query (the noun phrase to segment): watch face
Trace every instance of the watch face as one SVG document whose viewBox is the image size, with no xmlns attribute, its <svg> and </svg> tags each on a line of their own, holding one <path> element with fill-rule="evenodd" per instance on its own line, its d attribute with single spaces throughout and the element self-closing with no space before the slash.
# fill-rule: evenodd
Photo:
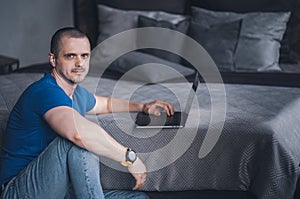
<svg viewBox="0 0 300 199">
<path fill-rule="evenodd" d="M 129 151 L 128 153 L 128 157 L 129 161 L 134 162 L 135 161 L 137 157 L 135 152 L 133 151 Z"/>
</svg>

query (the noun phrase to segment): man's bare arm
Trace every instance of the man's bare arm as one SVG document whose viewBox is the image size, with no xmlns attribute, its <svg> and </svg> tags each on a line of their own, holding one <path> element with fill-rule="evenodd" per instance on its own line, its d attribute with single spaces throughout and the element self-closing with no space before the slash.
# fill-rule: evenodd
<svg viewBox="0 0 300 199">
<path fill-rule="evenodd" d="M 61 107 L 56 107 L 47 111 L 44 117 L 53 130 L 63 137 L 69 140 L 78 146 L 86 149 L 100 156 L 104 156 L 113 160 L 120 162 L 125 160 L 126 147 L 125 147 L 120 144 L 115 140 L 102 128 L 98 125 L 88 120 L 79 114 L 78 112 L 71 108 L 66 106 L 59 106 Z M 138 159 L 134 164 L 130 166 L 129 170 L 136 179 L 136 183 L 135 190 L 143 186 L 146 174 L 146 169 L 143 163 Z"/>
<path fill-rule="evenodd" d="M 117 112 L 146 112 L 144 113 L 159 115 L 161 111 L 165 111 L 168 115 L 172 115 L 174 114 L 174 110 L 173 106 L 169 103 L 159 100 L 154 101 L 147 103 L 141 103 L 129 101 L 121 99 L 104 97 L 100 96 L 95 96 L 96 100 L 96 104 L 92 110 L 87 113 L 88 114 L 99 114 Z"/>
</svg>

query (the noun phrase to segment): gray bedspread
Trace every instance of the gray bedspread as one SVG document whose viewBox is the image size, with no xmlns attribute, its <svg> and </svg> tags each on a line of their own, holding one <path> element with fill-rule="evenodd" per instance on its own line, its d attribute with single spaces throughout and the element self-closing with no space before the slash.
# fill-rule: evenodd
<svg viewBox="0 0 300 199">
<path fill-rule="evenodd" d="M 217 111 L 219 106 L 226 106 L 225 126 L 218 124 L 223 122 L 215 119 L 212 125 L 211 99 L 206 84 L 201 84 L 197 91 L 197 98 L 194 102 L 185 128 L 181 129 L 149 130 L 139 130 L 134 127 L 134 118 L 137 113 L 129 113 L 109 114 L 87 117 L 91 120 L 97 122 L 115 138 L 124 145 L 129 146 L 137 151 L 139 156 L 143 159 L 149 172 L 146 184 L 143 190 L 156 191 L 201 190 L 207 189 L 218 190 L 240 190 L 253 192 L 259 199 L 288 199 L 293 197 L 300 174 L 300 88 L 278 87 L 229 84 L 225 84 L 226 101 L 217 99 L 214 103 Z M 88 77 L 83 85 L 91 91 L 101 95 L 117 97 L 144 102 L 159 99 L 172 102 L 177 110 L 183 109 L 191 85 L 183 82 L 143 85 L 142 83 L 125 81 L 120 84 L 113 80 Z M 0 76 L 0 118 L 1 130 L 3 130 L 9 112 L 16 98 L 28 83 L 40 77 L 42 74 L 11 74 Z M 104 188 L 111 189 L 132 189 L 135 181 L 125 168 L 116 163 L 101 157 L 101 178 Z M 217 135 L 208 132 L 208 128 L 218 130 L 222 133 L 206 156 L 199 156 L 199 152 L 203 145 L 205 138 Z M 217 89 L 220 85 L 214 85 Z M 223 126 L 222 130 L 217 128 Z"/>
</svg>

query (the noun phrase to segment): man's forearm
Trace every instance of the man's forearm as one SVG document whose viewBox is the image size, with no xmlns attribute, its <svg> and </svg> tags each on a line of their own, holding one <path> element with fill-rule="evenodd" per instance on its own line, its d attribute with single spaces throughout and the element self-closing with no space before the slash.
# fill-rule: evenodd
<svg viewBox="0 0 300 199">
<path fill-rule="evenodd" d="M 168 115 L 172 115 L 174 114 L 174 110 L 173 106 L 169 103 L 159 100 L 157 100 L 145 103 L 140 103 L 121 99 L 104 97 L 100 96 L 95 96 L 96 100 L 96 104 L 93 109 L 88 112 L 87 114 L 100 114 L 104 113 L 121 112 L 146 112 L 144 113 L 159 115 L 161 111 L 165 111 Z"/>
<path fill-rule="evenodd" d="M 100 114 L 116 112 L 138 112 L 143 111 L 144 107 L 144 104 L 142 103 L 134 102 L 121 99 L 105 97 L 101 96 L 95 96 L 96 100 L 96 103 L 93 109 L 86 113 L 89 114 Z"/>
<path fill-rule="evenodd" d="M 104 156 L 119 162 L 125 160 L 126 148 L 120 144 L 115 140 L 103 129 L 98 125 L 88 120 L 82 116 L 75 110 L 69 107 L 57 107 L 52 109 L 45 114 L 45 119 L 54 130 L 60 135 L 71 141 L 75 144 L 92 152 L 97 155 Z"/>
<path fill-rule="evenodd" d="M 122 112 L 126 111 L 131 112 L 139 112 L 143 111 L 144 105 L 145 104 L 141 103 L 129 101 L 113 98 L 109 98 L 108 103 L 110 103 L 111 111 L 114 112 Z"/>
<path fill-rule="evenodd" d="M 145 104 L 141 103 L 129 101 L 124 100 L 120 99 L 112 98 L 108 98 L 107 101 L 107 108 L 108 112 L 139 112 L 143 111 L 144 105 Z"/>
<path fill-rule="evenodd" d="M 74 140 L 76 144 L 80 144 L 86 149 L 98 155 L 107 157 L 116 161 L 120 162 L 125 160 L 125 156 L 126 148 L 120 144 L 115 140 L 102 128 L 98 125 L 90 121 L 83 119 L 85 118 L 79 118 L 82 117 L 78 114 L 75 118 L 76 124 L 75 124 L 77 129 L 76 130 L 77 135 L 75 136 L 76 140 Z"/>
</svg>

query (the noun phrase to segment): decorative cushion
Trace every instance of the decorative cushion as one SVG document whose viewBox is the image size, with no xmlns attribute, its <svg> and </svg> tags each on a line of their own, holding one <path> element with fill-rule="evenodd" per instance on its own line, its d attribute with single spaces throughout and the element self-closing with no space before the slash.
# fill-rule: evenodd
<svg viewBox="0 0 300 199">
<path fill-rule="evenodd" d="M 238 40 L 241 20 L 231 22 L 219 24 L 208 26 L 210 27 L 205 27 L 200 24 L 191 21 L 190 27 L 188 32 L 188 36 L 192 37 L 194 39 L 205 48 L 212 58 L 220 71 L 234 71 L 234 55 Z"/>
<path fill-rule="evenodd" d="M 98 41 L 102 48 L 94 48 L 93 52 L 94 52 L 92 60 L 93 64 L 92 71 L 100 71 L 106 67 L 103 60 L 108 59 L 114 55 L 118 55 L 120 47 L 123 49 L 138 49 L 136 44 L 137 38 L 136 31 L 130 31 L 130 40 L 124 41 L 122 35 L 114 39 L 105 40 L 117 34 L 127 30 L 133 29 L 138 27 L 138 16 L 145 16 L 159 21 L 163 21 L 169 25 L 173 24 L 177 24 L 181 21 L 187 19 L 187 16 L 176 14 L 172 14 L 161 11 L 152 11 L 130 10 L 123 10 L 99 4 L 98 5 L 99 33 Z M 138 65 L 150 63 L 157 63 L 153 68 L 149 67 L 146 69 L 139 70 L 135 78 L 131 78 L 134 80 L 144 81 L 152 83 L 169 80 L 174 78 L 174 74 L 169 73 L 161 74 L 157 68 L 158 64 L 169 66 L 183 74 L 191 74 L 192 70 L 160 58 L 143 53 L 131 52 L 124 55 L 115 60 L 108 68 L 111 70 L 124 74 Z"/>
<path fill-rule="evenodd" d="M 137 27 L 138 16 L 141 15 L 153 18 L 159 20 L 163 20 L 167 21 L 171 23 L 177 23 L 182 20 L 186 19 L 186 16 L 177 14 L 171 14 L 166 12 L 160 11 L 148 11 L 128 10 L 124 10 L 118 9 L 100 4 L 98 4 L 98 13 L 99 29 L 99 33 L 98 42 L 102 42 L 109 37 L 126 30 L 132 29 Z"/>
<path fill-rule="evenodd" d="M 139 81 L 149 83 L 155 83 L 168 81 L 174 79 L 185 77 L 193 74 L 195 70 L 186 67 L 176 63 L 168 61 L 152 55 L 137 51 L 133 51 L 120 57 L 111 64 L 109 68 L 111 70 L 127 75 L 128 80 Z"/>
<path fill-rule="evenodd" d="M 299 49 L 298 51 L 294 48 L 296 43 L 300 40 L 293 36 L 297 36 L 299 31 L 297 27 L 299 27 L 299 15 L 297 10 L 300 10 L 299 4 L 299 0 L 247 0 L 200 0 L 202 1 L 196 0 L 191 0 L 194 6 L 210 10 L 221 11 L 226 11 L 242 13 L 251 12 L 275 12 L 290 11 L 294 13 L 291 16 L 285 33 L 281 42 L 280 55 L 279 63 L 297 64 L 297 59 L 296 54 L 299 54 Z"/>
<path fill-rule="evenodd" d="M 290 12 L 253 12 L 241 14 L 230 12 L 220 12 L 208 10 L 196 7 L 192 7 L 192 20 L 200 25 L 204 27 L 209 27 L 213 25 L 217 25 L 239 20 L 242 20 L 240 32 L 236 49 L 234 55 L 234 71 L 280 71 L 280 68 L 278 64 L 279 56 L 280 42 L 286 29 L 286 24 L 290 16 Z"/>
<path fill-rule="evenodd" d="M 178 14 L 171 14 L 166 12 L 160 11 L 152 11 L 130 10 L 123 10 L 99 4 L 98 5 L 99 33 L 99 34 L 98 39 L 99 44 L 101 44 L 101 48 L 94 48 L 96 52 L 97 56 L 94 56 L 93 62 L 97 64 L 93 65 L 96 66 L 100 69 L 93 68 L 93 70 L 98 71 L 104 69 L 100 67 L 105 67 L 102 60 L 110 57 L 113 55 L 117 55 L 119 50 L 120 46 L 124 49 L 136 49 L 137 47 L 136 43 L 137 39 L 136 31 L 131 31 L 130 36 L 130 40 L 122 42 L 122 35 L 119 35 L 119 39 L 115 39 L 105 40 L 115 35 L 124 31 L 132 29 L 137 28 L 138 22 L 138 16 L 142 15 L 151 18 L 161 21 L 165 21 L 174 24 L 176 24 L 181 21 L 187 19 L 187 16 L 182 15 Z M 113 67 L 114 71 L 118 68 Z M 102 41 L 107 40 L 104 42 Z M 112 66 L 108 67 L 111 68 Z"/>
<path fill-rule="evenodd" d="M 139 16 L 138 19 L 138 26 L 139 28 L 146 27 L 154 27 L 165 28 L 181 32 L 181 33 L 186 34 L 189 26 L 189 19 L 182 20 L 175 24 L 164 20 L 158 20 L 151 18 L 143 16 Z M 158 49 L 154 49 L 148 48 L 150 49 L 142 49 L 141 52 L 147 53 L 153 55 L 172 62 L 179 63 L 181 62 L 181 57 L 173 53 Z M 139 42 L 144 40 L 146 35 L 139 35 L 138 34 L 137 39 L 138 44 Z M 175 42 L 172 38 L 172 35 L 168 35 L 168 39 L 173 40 L 170 42 Z M 182 49 L 182 43 L 179 43 L 178 46 L 179 50 Z M 168 45 L 168 41 L 166 41 L 165 44 Z"/>
</svg>

